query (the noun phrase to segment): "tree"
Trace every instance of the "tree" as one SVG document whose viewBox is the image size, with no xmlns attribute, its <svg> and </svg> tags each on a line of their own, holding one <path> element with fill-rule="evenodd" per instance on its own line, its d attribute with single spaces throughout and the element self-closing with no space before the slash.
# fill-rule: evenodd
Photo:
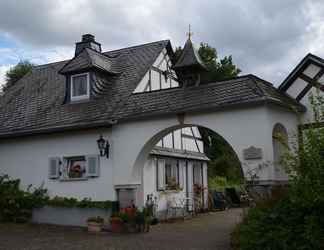
<svg viewBox="0 0 324 250">
<path fill-rule="evenodd" d="M 6 82 L 2 89 L 4 93 L 6 91 L 11 87 L 20 79 L 29 72 L 31 71 L 34 66 L 30 61 L 26 60 L 22 61 L 21 60 L 18 64 L 11 68 L 6 72 Z"/>
<path fill-rule="evenodd" d="M 206 43 L 201 42 L 200 45 L 198 52 L 202 60 L 206 66 L 208 70 L 208 77 L 209 81 L 220 81 L 238 76 L 238 74 L 242 71 L 234 64 L 233 63 L 231 54 L 230 56 L 226 56 L 222 59 L 219 60 L 217 54 L 217 50 Z M 180 56 L 182 51 L 182 47 L 177 47 L 175 53 L 175 60 L 177 60 Z"/>
<path fill-rule="evenodd" d="M 238 184 L 242 183 L 243 179 L 240 162 L 231 146 L 219 135 L 212 131 L 208 129 L 203 128 L 199 128 L 204 144 L 204 151 L 206 155 L 210 160 L 208 163 L 208 176 L 211 181 L 213 178 L 224 177 L 229 184 Z"/>
<path fill-rule="evenodd" d="M 290 175 L 289 188 L 285 192 L 272 190 L 272 196 L 271 200 L 258 202 L 256 207 L 249 210 L 248 214 L 233 235 L 234 243 L 238 247 L 234 249 L 249 250 L 277 249 L 294 250 L 298 249 L 309 250 L 320 250 L 324 249 L 324 153 L 324 130 L 322 126 L 324 118 L 324 99 L 318 89 L 315 94 L 310 96 L 310 100 L 314 116 L 314 122 L 300 128 L 289 148 L 286 144 L 286 154 L 282 157 L 281 162 Z M 286 142 L 282 140 L 284 146 Z"/>
</svg>

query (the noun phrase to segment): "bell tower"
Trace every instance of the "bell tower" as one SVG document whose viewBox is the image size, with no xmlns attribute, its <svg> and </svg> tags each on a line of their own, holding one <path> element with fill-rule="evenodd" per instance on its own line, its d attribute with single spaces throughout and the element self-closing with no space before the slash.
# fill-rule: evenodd
<svg viewBox="0 0 324 250">
<path fill-rule="evenodd" d="M 203 73 L 207 72 L 207 69 L 199 55 L 198 50 L 194 46 L 191 40 L 192 33 L 189 26 L 188 38 L 185 44 L 181 54 L 179 58 L 175 64 L 173 68 L 177 73 L 180 80 L 185 87 L 190 86 L 198 86 L 201 82 L 201 77 Z"/>
</svg>

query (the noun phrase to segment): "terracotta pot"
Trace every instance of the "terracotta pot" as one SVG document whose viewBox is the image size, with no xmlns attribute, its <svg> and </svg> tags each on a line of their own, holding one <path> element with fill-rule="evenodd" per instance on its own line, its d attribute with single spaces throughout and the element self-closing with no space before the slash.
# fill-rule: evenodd
<svg viewBox="0 0 324 250">
<path fill-rule="evenodd" d="M 123 223 L 120 219 L 116 219 L 112 218 L 110 221 L 111 225 L 111 231 L 114 233 L 121 233 L 123 229 Z"/>
<path fill-rule="evenodd" d="M 136 209 L 134 208 L 126 208 L 125 211 L 131 220 L 132 219 L 134 218 L 136 213 Z"/>
<path fill-rule="evenodd" d="M 103 224 L 101 223 L 93 222 L 89 222 L 87 223 L 88 227 L 88 232 L 101 232 Z"/>
</svg>

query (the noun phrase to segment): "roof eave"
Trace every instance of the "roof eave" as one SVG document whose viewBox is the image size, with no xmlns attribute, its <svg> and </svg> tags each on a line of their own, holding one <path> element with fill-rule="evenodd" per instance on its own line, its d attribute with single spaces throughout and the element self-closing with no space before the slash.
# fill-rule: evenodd
<svg viewBox="0 0 324 250">
<path fill-rule="evenodd" d="M 12 131 L 8 133 L 0 133 L 0 139 L 5 139 L 21 137 L 36 135 L 40 135 L 57 133 L 71 131 L 83 130 L 99 128 L 108 128 L 117 122 L 111 120 L 106 122 L 102 122 L 87 124 L 81 124 L 62 126 L 50 127 L 35 129 L 28 130 Z"/>
</svg>

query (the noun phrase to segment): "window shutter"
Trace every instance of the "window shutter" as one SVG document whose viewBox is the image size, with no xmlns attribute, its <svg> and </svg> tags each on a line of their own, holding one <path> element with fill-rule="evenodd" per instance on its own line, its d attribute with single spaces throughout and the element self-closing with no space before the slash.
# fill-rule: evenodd
<svg viewBox="0 0 324 250">
<path fill-rule="evenodd" d="M 59 178 L 60 162 L 60 158 L 58 157 L 52 157 L 50 158 L 49 159 L 49 178 L 51 179 L 55 179 Z"/>
<path fill-rule="evenodd" d="M 171 175 L 177 182 L 178 184 L 178 163 L 177 161 L 173 161 L 172 164 L 171 171 Z"/>
<path fill-rule="evenodd" d="M 163 159 L 158 159 L 157 162 L 157 187 L 158 191 L 164 190 L 165 188 L 165 160 Z"/>
<path fill-rule="evenodd" d="M 184 160 L 180 160 L 179 163 L 179 185 L 180 189 L 183 189 L 184 187 L 184 178 L 185 174 L 184 176 L 185 166 L 185 162 Z"/>
<path fill-rule="evenodd" d="M 99 175 L 99 156 L 97 155 L 90 155 L 86 156 L 86 176 L 89 177 L 98 177 Z"/>
</svg>

